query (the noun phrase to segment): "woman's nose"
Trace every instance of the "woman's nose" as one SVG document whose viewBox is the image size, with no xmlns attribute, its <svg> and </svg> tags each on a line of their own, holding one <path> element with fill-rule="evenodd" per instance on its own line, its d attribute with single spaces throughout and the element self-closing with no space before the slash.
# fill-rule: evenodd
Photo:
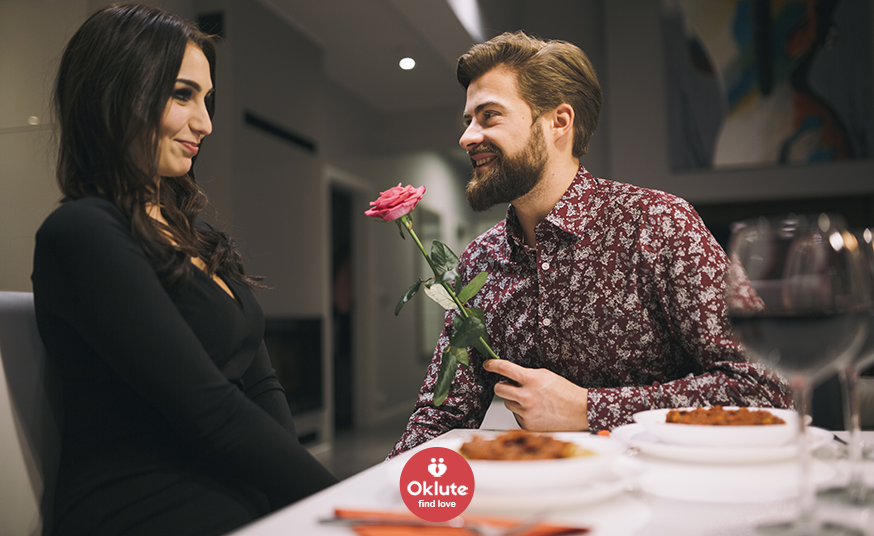
<svg viewBox="0 0 874 536">
<path fill-rule="evenodd" d="M 212 122 L 206 107 L 204 103 L 203 105 L 198 106 L 197 111 L 192 118 L 190 122 L 191 129 L 204 137 L 210 134 L 212 130 Z"/>
</svg>

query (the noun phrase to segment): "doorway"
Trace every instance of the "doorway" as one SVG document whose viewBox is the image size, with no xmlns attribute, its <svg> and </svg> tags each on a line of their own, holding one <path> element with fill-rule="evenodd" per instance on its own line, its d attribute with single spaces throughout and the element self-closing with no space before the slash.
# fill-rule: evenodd
<svg viewBox="0 0 874 536">
<path fill-rule="evenodd" d="M 334 416 L 335 429 L 347 429 L 354 426 L 353 402 L 354 398 L 353 385 L 353 335 L 354 281 L 352 251 L 352 238 L 353 234 L 352 221 L 353 195 L 345 190 L 331 186 L 331 234 L 332 288 L 331 292 L 333 321 L 332 323 Z"/>
</svg>

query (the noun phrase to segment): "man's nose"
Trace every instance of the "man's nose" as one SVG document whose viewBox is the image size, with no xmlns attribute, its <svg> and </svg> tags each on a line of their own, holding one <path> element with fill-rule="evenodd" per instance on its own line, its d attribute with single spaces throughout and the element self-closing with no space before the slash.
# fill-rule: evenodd
<svg viewBox="0 0 874 536">
<path fill-rule="evenodd" d="M 468 150 L 482 143 L 483 139 L 483 135 L 482 130 L 476 122 L 471 122 L 466 128 L 459 140 L 459 144 L 463 149 Z"/>
</svg>

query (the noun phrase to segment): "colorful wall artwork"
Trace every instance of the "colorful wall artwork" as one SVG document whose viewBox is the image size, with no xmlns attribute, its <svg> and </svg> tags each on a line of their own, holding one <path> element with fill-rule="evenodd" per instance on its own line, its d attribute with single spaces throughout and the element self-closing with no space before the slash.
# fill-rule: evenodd
<svg viewBox="0 0 874 536">
<path fill-rule="evenodd" d="M 675 171 L 839 161 L 874 156 L 874 88 L 872 84 L 872 50 L 868 0 L 663 0 L 662 19 L 665 41 L 670 163 Z"/>
</svg>

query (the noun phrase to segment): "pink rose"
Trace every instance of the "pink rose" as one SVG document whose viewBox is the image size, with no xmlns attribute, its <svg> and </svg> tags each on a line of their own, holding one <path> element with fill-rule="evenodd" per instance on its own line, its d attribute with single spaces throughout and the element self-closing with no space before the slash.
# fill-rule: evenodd
<svg viewBox="0 0 874 536">
<path fill-rule="evenodd" d="M 380 219 L 386 222 L 391 222 L 411 212 L 416 206 L 421 199 L 425 191 L 425 186 L 415 188 L 409 185 L 405 187 L 401 187 L 401 182 L 396 186 L 382 192 L 377 200 L 369 203 L 372 208 L 365 212 L 365 215 Z"/>
</svg>

